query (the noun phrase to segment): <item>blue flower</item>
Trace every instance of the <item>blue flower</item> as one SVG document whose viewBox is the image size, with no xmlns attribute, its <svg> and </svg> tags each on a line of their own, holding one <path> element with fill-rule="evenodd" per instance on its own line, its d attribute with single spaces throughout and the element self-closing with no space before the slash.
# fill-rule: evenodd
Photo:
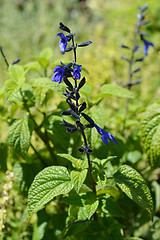
<svg viewBox="0 0 160 240">
<path fill-rule="evenodd" d="M 142 37 L 141 38 L 144 44 L 144 53 L 147 57 L 148 54 L 148 50 L 149 46 L 152 46 L 153 48 L 154 44 L 152 42 L 148 41 Z"/>
<path fill-rule="evenodd" d="M 76 65 L 76 67 L 74 67 L 73 74 L 73 75 L 76 79 L 80 79 L 81 77 L 81 73 L 80 75 L 81 69 L 82 66 L 80 65 Z"/>
<path fill-rule="evenodd" d="M 60 66 L 56 66 L 53 71 L 55 73 L 52 78 L 52 81 L 58 82 L 60 84 L 62 80 L 65 69 L 64 68 Z"/>
<path fill-rule="evenodd" d="M 106 132 L 97 125 L 94 123 L 94 127 L 96 128 L 98 132 L 101 136 L 102 141 L 107 145 L 108 145 L 108 138 L 112 140 L 110 141 L 112 141 L 117 144 L 119 143 L 115 140 L 115 139 L 111 134 Z"/>
<path fill-rule="evenodd" d="M 59 36 L 61 39 L 59 43 L 60 50 L 63 55 L 65 51 L 67 46 L 67 41 L 70 39 L 67 37 L 62 33 L 58 33 L 57 36 Z"/>
</svg>

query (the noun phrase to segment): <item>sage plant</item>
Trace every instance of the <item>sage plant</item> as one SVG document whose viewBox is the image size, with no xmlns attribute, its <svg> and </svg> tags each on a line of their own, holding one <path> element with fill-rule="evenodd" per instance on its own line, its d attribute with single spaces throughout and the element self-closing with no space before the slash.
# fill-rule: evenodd
<svg viewBox="0 0 160 240">
<path fill-rule="evenodd" d="M 83 145 L 79 148 L 79 152 L 83 154 L 84 152 L 87 155 L 89 171 L 92 182 L 93 190 L 96 194 L 95 182 L 92 175 L 92 170 L 90 156 L 92 150 L 89 146 L 85 133 L 85 129 L 95 127 L 98 132 L 101 136 L 102 141 L 107 145 L 108 143 L 108 138 L 112 141 L 117 144 L 117 142 L 113 136 L 109 133 L 100 128 L 88 115 L 84 113 L 85 108 L 86 110 L 87 105 L 85 101 L 80 103 L 81 96 L 80 95 L 80 89 L 84 86 L 86 82 L 85 77 L 81 77 L 81 73 L 82 65 L 77 64 L 77 49 L 80 47 L 85 47 L 93 43 L 90 41 L 83 42 L 78 44 L 75 40 L 75 34 L 73 34 L 67 26 L 60 22 L 59 28 L 63 31 L 67 33 L 66 37 L 63 33 L 57 33 L 57 35 L 60 39 L 59 45 L 61 53 L 63 54 L 67 52 L 73 51 L 74 55 L 74 60 L 70 63 L 66 65 L 61 62 L 59 66 L 57 66 L 53 69 L 54 74 L 51 80 L 59 83 L 59 85 L 62 81 L 65 83 L 66 87 L 64 95 L 69 106 L 68 110 L 62 110 L 62 116 L 71 115 L 75 120 L 75 124 L 71 124 L 63 119 L 62 125 L 67 128 L 67 133 L 70 134 L 78 130 L 82 136 L 83 140 Z M 87 120 L 88 124 L 84 125 L 81 119 L 83 118 Z M 68 42 L 72 42 L 68 48 Z"/>
<path fill-rule="evenodd" d="M 145 58 L 148 54 L 149 47 L 152 46 L 153 48 L 154 44 L 152 42 L 147 40 L 145 37 L 149 35 L 147 33 L 142 31 L 141 29 L 143 25 L 147 25 L 150 21 L 151 20 L 145 20 L 146 16 L 146 11 L 148 7 L 148 6 L 146 3 L 143 7 L 139 7 L 139 13 L 137 14 L 138 22 L 135 29 L 135 32 L 133 40 L 133 45 L 132 47 L 122 44 L 121 47 L 130 51 L 130 58 L 127 57 L 123 55 L 121 55 L 121 58 L 128 62 L 129 65 L 128 70 L 129 79 L 127 83 L 124 84 L 125 88 L 127 86 L 129 90 L 133 85 L 139 84 L 142 80 L 141 78 L 140 78 L 133 82 L 133 78 L 134 74 L 140 71 L 142 69 L 139 67 L 135 69 L 134 68 L 134 64 L 136 64 L 138 62 L 143 62 Z M 136 53 L 138 53 L 140 48 L 140 42 L 144 43 L 143 44 L 143 47 L 144 55 L 143 55 L 139 58 L 136 57 Z"/>
</svg>

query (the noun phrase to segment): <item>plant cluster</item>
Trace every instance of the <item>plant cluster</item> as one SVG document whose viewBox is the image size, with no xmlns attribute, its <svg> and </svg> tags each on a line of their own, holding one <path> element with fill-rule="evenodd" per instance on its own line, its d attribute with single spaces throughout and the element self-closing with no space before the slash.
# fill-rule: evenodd
<svg viewBox="0 0 160 240">
<path fill-rule="evenodd" d="M 128 64 L 128 82 L 121 86 L 106 84 L 100 87 L 100 93 L 94 98 L 90 97 L 91 92 L 88 78 L 84 76 L 86 72 L 85 67 L 77 61 L 79 48 L 92 47 L 92 41 L 77 43 L 76 34 L 71 31 L 69 27 L 60 22 L 59 26 L 60 32 L 58 32 L 55 39 L 60 38 L 59 45 L 60 51 L 63 55 L 69 52 L 73 52 L 73 61 L 69 62 L 62 60 L 52 63 L 53 50 L 49 48 L 44 49 L 39 56 L 33 56 L 34 60 L 22 65 L 19 58 L 10 64 L 2 47 L 0 48 L 1 54 L 7 66 L 7 78 L 4 87 L 0 89 L 0 95 L 1 121 L 3 121 L 4 131 L 8 130 L 8 142 L 0 145 L 0 153 L 2 157 L 1 166 L 10 182 L 6 184 L 1 183 L 2 189 L 0 226 L 3 239 L 16 239 L 18 233 L 24 240 L 56 239 L 77 240 L 75 239 L 124 240 L 150 239 L 158 240 L 159 216 L 159 191 L 160 187 L 158 182 L 160 149 L 159 136 L 160 105 L 156 103 L 148 108 L 142 116 L 138 133 L 128 127 L 133 117 L 129 110 L 130 103 L 128 99 L 134 99 L 135 94 L 131 91 L 131 87 L 141 82 L 141 78 L 133 81 L 134 74 L 140 71 L 140 67 L 135 68 L 135 64 L 142 62 L 147 57 L 149 47 L 154 44 L 146 39 L 146 33 L 141 31 L 141 27 L 149 23 L 146 19 L 147 4 L 139 8 L 138 19 L 132 46 L 124 44 L 120 47 L 128 50 L 128 56 L 121 56 Z M 123 131 L 116 131 L 111 127 L 106 128 L 106 118 L 108 114 L 105 105 L 107 95 L 126 99 L 126 113 L 123 120 L 119 125 L 119 129 L 123 128 Z M 26 210 L 22 207 L 26 202 L 19 205 L 15 195 L 15 187 L 29 201 Z M 143 57 L 136 56 L 143 43 Z M 12 207 L 16 215 L 15 225 L 13 214 L 8 214 Z M 14 165 L 13 173 L 6 170 Z M 122 136 L 127 128 L 129 134 Z M 18 228 L 18 218 L 21 218 L 21 223 Z M 10 204 L 10 210 L 5 207 Z M 135 119 L 136 125 L 139 120 Z"/>
</svg>

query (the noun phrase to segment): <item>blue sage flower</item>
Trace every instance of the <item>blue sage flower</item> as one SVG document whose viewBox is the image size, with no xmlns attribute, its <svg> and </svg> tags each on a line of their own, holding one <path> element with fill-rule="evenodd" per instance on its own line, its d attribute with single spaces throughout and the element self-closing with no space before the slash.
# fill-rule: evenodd
<svg viewBox="0 0 160 240">
<path fill-rule="evenodd" d="M 65 51 L 67 46 L 67 41 L 71 39 L 67 37 L 62 33 L 57 33 L 57 37 L 58 36 L 61 38 L 59 44 L 60 50 L 63 55 Z"/>
<path fill-rule="evenodd" d="M 81 73 L 80 75 L 81 69 L 82 66 L 80 65 L 76 65 L 74 68 L 73 72 L 73 76 L 77 79 L 80 79 L 81 77 Z"/>
<path fill-rule="evenodd" d="M 53 71 L 55 73 L 52 78 L 52 81 L 58 82 L 60 84 L 62 80 L 65 69 L 64 68 L 60 66 L 56 66 Z"/>
<path fill-rule="evenodd" d="M 144 53 L 147 57 L 148 53 L 148 50 L 149 46 L 152 46 L 153 48 L 154 44 L 152 42 L 148 41 L 145 39 L 143 38 L 145 37 L 141 37 L 142 40 L 144 44 Z"/>
<path fill-rule="evenodd" d="M 98 132 L 101 136 L 102 141 L 107 145 L 108 145 L 108 138 L 112 140 L 110 141 L 112 141 L 117 144 L 119 143 L 115 140 L 115 139 L 111 134 L 106 132 L 97 125 L 94 123 L 94 127 L 96 128 Z"/>
</svg>

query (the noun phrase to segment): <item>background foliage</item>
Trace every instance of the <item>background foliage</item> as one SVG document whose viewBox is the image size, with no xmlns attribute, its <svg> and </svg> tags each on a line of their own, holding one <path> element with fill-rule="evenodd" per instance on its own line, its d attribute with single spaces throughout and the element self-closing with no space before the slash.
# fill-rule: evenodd
<svg viewBox="0 0 160 240">
<path fill-rule="evenodd" d="M 122 229 L 126 240 L 139 238 L 153 240 L 159 240 L 160 231 L 160 173 L 159 112 L 160 74 L 159 55 L 160 47 L 159 43 L 160 31 L 160 3 L 156 0 L 148 1 L 149 9 L 148 18 L 152 20 L 146 29 L 155 45 L 155 49 L 149 49 L 149 55 L 144 62 L 141 73 L 136 74 L 144 79 L 142 83 L 133 87 L 132 92 L 135 97 L 129 101 L 129 113 L 125 121 L 125 99 L 115 94 L 108 94 L 105 89 L 105 84 L 114 84 L 121 85 L 128 81 L 128 74 L 125 62 L 119 58 L 123 51 L 120 47 L 121 43 L 130 44 L 133 37 L 136 21 L 137 8 L 139 4 L 143 5 L 145 1 L 116 0 L 110 1 L 101 0 L 97 1 L 92 0 L 82 1 L 71 0 L 45 1 L 1 0 L 0 5 L 0 21 L 1 39 L 0 44 L 3 48 L 9 64 L 18 57 L 22 60 L 16 69 L 11 66 L 8 73 L 2 56 L 0 62 L 1 73 L 0 84 L 0 187 L 1 196 L 0 201 L 0 226 L 2 239 L 31 239 L 35 240 L 44 239 L 60 239 L 63 233 L 68 211 L 72 217 L 76 211 L 76 205 L 68 209 L 65 201 L 74 201 L 71 199 L 65 200 L 60 196 L 49 202 L 46 207 L 37 213 L 27 222 L 27 196 L 28 190 L 36 174 L 46 167 L 55 164 L 62 165 L 71 169 L 73 162 L 67 161 L 66 154 L 70 154 L 74 157 L 79 158 L 78 148 L 81 140 L 76 132 L 71 138 L 65 133 L 65 129 L 59 124 L 62 120 L 60 116 L 61 109 L 67 107 L 63 97 L 60 93 L 64 86 L 56 86 L 51 82 L 52 70 L 61 57 L 58 47 L 58 39 L 52 39 L 56 36 L 58 23 L 62 21 L 76 31 L 78 42 L 92 40 L 94 45 L 86 49 L 78 50 L 78 61 L 84 68 L 82 72 L 87 77 L 87 86 L 82 91 L 83 97 L 88 103 L 90 116 L 102 127 L 108 127 L 118 141 L 117 147 L 111 143 L 107 147 L 102 143 L 94 129 L 87 134 L 94 149 L 93 159 L 105 159 L 109 156 L 118 156 L 102 166 L 99 175 L 100 183 L 103 184 L 104 173 L 109 177 L 113 175 L 122 164 L 126 164 L 135 169 L 142 175 L 151 191 L 154 202 L 154 216 L 151 222 L 148 212 L 132 201 L 115 187 L 110 179 L 106 190 L 106 199 L 101 203 L 107 217 L 103 225 L 107 226 L 105 234 L 111 239 L 121 239 L 120 229 Z M 79 231 L 83 232 L 82 239 L 88 239 L 90 233 L 94 230 L 95 234 L 94 239 L 98 239 L 100 226 L 96 227 L 94 221 L 90 225 L 82 224 L 73 226 L 65 232 L 66 239 L 77 239 Z M 120 175 L 116 174 L 114 176 L 123 192 L 120 180 Z M 97 176 L 97 164 L 102 164 L 95 160 L 94 167 L 95 176 Z M 69 53 L 63 56 L 65 62 L 72 60 L 72 56 L 68 59 Z M 28 99 L 27 106 L 20 101 L 21 97 Z M 24 95 L 14 94 L 23 87 Z M 107 211 L 112 204 L 113 210 Z M 77 192 L 81 188 L 77 183 Z M 26 144 L 31 140 L 32 145 Z M 36 124 L 40 125 L 40 131 Z"/>
</svg>

